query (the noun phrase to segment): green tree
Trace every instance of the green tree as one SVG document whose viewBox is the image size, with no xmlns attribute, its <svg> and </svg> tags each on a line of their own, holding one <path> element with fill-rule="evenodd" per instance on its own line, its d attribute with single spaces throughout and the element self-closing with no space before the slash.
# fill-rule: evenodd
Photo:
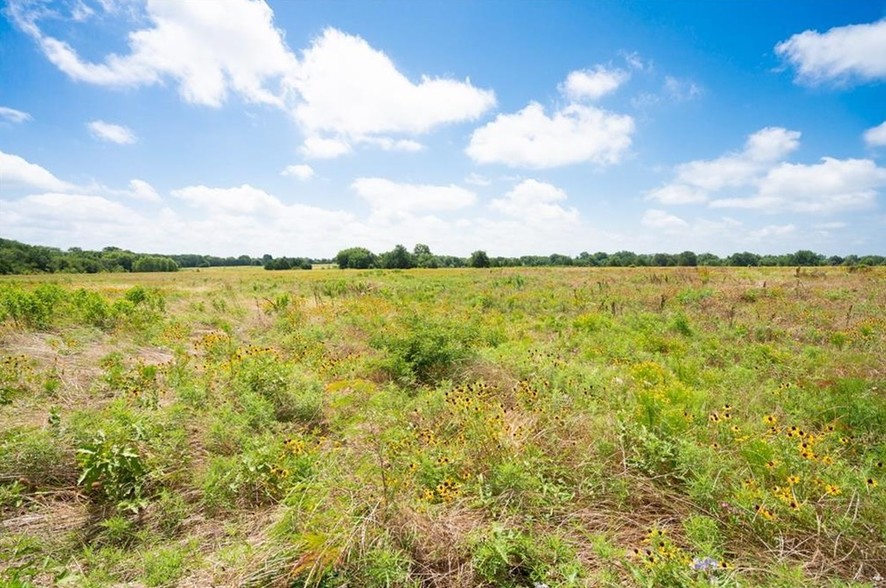
<svg viewBox="0 0 886 588">
<path fill-rule="evenodd" d="M 416 266 L 416 262 L 415 258 L 403 245 L 397 244 L 393 250 L 382 254 L 380 260 L 382 267 L 386 269 L 408 269 Z"/>
<path fill-rule="evenodd" d="M 486 252 L 482 250 L 477 250 L 472 253 L 467 264 L 471 267 L 478 268 L 486 268 L 490 267 L 490 261 L 488 256 Z"/>
<path fill-rule="evenodd" d="M 341 269 L 368 269 L 377 265 L 377 258 L 372 252 L 365 248 L 361 247 L 353 247 L 339 251 L 335 258 L 335 261 Z"/>
</svg>

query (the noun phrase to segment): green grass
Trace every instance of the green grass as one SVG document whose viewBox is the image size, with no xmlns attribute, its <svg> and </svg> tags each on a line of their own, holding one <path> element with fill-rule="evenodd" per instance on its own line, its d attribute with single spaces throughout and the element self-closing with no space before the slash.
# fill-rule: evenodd
<svg viewBox="0 0 886 588">
<path fill-rule="evenodd" d="M 537 269 L 266 272 L 251 267 L 158 274 L 31 276 L 0 279 L 0 551 L 0 585 L 291 586 L 873 586 L 875 575 L 886 575 L 886 377 L 886 275 L 880 268 L 858 273 L 835 268 L 810 276 L 779 268 Z"/>
</svg>

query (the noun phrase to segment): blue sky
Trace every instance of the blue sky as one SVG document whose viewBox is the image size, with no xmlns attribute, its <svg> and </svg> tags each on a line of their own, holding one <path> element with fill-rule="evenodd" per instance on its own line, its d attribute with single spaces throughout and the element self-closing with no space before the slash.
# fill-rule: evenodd
<svg viewBox="0 0 886 588">
<path fill-rule="evenodd" d="M 639 252 L 789 252 L 806 247 L 827 254 L 886 253 L 886 1 L 729 2 L 328 1 L 186 0 L 6 0 L 0 20 L 0 235 L 36 244 L 90 248 L 113 245 L 141 251 L 324 256 L 357 244 L 382 252 L 397 244 L 427 243 L 435 253 L 510 255 L 632 250 Z"/>
</svg>

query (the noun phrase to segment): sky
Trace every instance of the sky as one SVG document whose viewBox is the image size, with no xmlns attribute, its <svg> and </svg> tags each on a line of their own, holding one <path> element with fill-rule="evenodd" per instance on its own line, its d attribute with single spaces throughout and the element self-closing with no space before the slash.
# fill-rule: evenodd
<svg viewBox="0 0 886 588">
<path fill-rule="evenodd" d="M 807 248 L 826 255 L 886 254 L 886 0 L 698 1 L 357 0 L 0 0 L 0 236 L 39 245 L 93 249 L 115 246 L 142 252 L 329 257 L 345 247 L 362 246 L 377 252 L 424 242 L 437 254 L 464 255 L 481 248 L 494 257 L 627 250 L 638 252 L 785 253 Z"/>
</svg>

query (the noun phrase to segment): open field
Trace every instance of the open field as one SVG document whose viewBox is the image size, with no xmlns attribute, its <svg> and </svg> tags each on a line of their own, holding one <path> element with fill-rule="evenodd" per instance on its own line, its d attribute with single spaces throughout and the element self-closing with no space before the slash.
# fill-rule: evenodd
<svg viewBox="0 0 886 588">
<path fill-rule="evenodd" d="M 0 287 L 0 586 L 550 586 L 882 586 L 886 566 L 886 271 L 815 268 L 546 269 L 268 272 L 250 267 L 157 274 L 109 274 L 2 278 Z"/>
</svg>

